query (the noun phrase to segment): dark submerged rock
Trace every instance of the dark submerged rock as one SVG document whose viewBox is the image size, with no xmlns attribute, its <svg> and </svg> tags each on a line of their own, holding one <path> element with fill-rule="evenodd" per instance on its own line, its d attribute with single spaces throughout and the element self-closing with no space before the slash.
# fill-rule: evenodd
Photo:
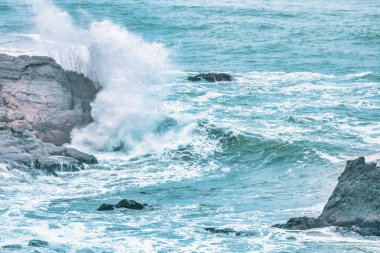
<svg viewBox="0 0 380 253">
<path fill-rule="evenodd" d="M 208 82 L 227 81 L 232 81 L 233 79 L 233 78 L 230 74 L 224 73 L 215 73 L 212 72 L 208 73 L 203 73 L 193 76 L 189 76 L 188 79 L 190 81 L 196 82 L 197 81 L 201 81 L 203 80 Z"/>
<path fill-rule="evenodd" d="M 209 227 L 205 227 L 204 230 L 212 233 L 230 234 L 236 233 L 236 231 L 230 228 L 217 228 Z"/>
<path fill-rule="evenodd" d="M 210 233 L 219 234 L 233 235 L 238 236 L 253 236 L 257 235 L 257 233 L 249 231 L 237 231 L 233 229 L 229 228 L 219 228 L 209 227 L 205 227 L 204 230 L 210 232 Z"/>
<path fill-rule="evenodd" d="M 108 204 L 103 203 L 97 210 L 100 211 L 108 211 L 113 210 L 115 209 L 114 205 Z"/>
<path fill-rule="evenodd" d="M 124 208 L 136 210 L 140 210 L 144 209 L 144 205 L 137 202 L 133 200 L 130 200 L 124 199 L 120 201 L 114 206 L 117 208 Z"/>
<path fill-rule="evenodd" d="M 146 204 L 141 204 L 133 200 L 130 200 L 124 199 L 120 201 L 115 205 L 103 203 L 97 210 L 99 211 L 103 211 L 114 210 L 115 208 L 120 209 L 118 208 L 123 208 L 135 210 L 141 210 L 145 208 L 143 207 L 148 207 L 148 205 Z"/>
<path fill-rule="evenodd" d="M 31 240 L 30 242 L 29 240 L 28 246 L 33 247 L 46 247 L 50 244 L 48 242 L 40 240 Z"/>
<path fill-rule="evenodd" d="M 22 249 L 22 246 L 18 244 L 13 244 L 15 245 L 6 245 L 2 246 L 3 249 L 12 250 L 18 250 Z"/>
<path fill-rule="evenodd" d="M 338 226 L 358 233 L 367 236 L 369 235 L 380 236 L 380 168 L 374 163 L 366 163 L 364 157 L 360 157 L 354 160 L 347 161 L 345 169 L 339 178 L 338 183 L 319 217 L 315 219 L 306 217 L 290 219 L 286 224 L 278 225 L 274 226 L 287 229 L 307 229 L 315 227 L 332 226 Z"/>
</svg>

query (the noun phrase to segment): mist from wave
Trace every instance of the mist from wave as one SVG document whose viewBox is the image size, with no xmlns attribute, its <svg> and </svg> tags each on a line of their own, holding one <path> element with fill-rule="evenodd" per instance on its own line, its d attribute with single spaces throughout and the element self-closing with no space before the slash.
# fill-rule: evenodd
<svg viewBox="0 0 380 253">
<path fill-rule="evenodd" d="M 169 64 L 168 51 L 161 43 L 147 42 L 126 29 L 107 20 L 91 23 L 88 29 L 75 26 L 68 13 L 59 9 L 49 0 L 29 1 L 32 5 L 36 23 L 39 33 L 34 39 L 43 44 L 48 54 L 66 69 L 83 73 L 100 84 L 101 90 L 92 104 L 92 115 L 95 121 L 85 128 L 74 131 L 72 143 L 81 146 L 86 146 L 95 150 L 110 151 L 117 149 L 129 150 L 143 139 L 145 134 L 151 133 L 154 129 L 158 120 L 163 117 L 155 111 L 164 92 L 154 95 L 149 91 L 156 85 L 162 84 L 175 69 Z"/>
</svg>

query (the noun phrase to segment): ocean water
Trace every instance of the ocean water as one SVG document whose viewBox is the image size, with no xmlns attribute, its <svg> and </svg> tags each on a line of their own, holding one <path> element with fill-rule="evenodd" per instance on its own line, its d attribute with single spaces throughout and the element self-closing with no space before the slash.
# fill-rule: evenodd
<svg viewBox="0 0 380 253">
<path fill-rule="evenodd" d="M 93 104 L 94 123 L 72 133 L 72 145 L 96 155 L 101 164 L 73 173 L 61 172 L 58 177 L 40 175 L 36 177 L 0 167 L 0 245 L 17 244 L 26 245 L 31 238 L 49 241 L 50 247 L 39 252 L 185 252 L 380 252 L 380 239 L 339 232 L 333 227 L 303 231 L 286 231 L 270 227 L 295 216 L 318 216 L 335 186 L 347 160 L 362 155 L 368 156 L 368 160 L 377 160 L 380 147 L 380 2 L 367 0 L 294 1 L 234 0 L 205 1 L 161 0 L 80 0 L 0 0 L 0 52 L 15 55 L 49 55 L 67 69 L 79 71 L 100 82 L 102 89 Z M 124 197 L 154 206 L 144 211 L 122 210 L 98 213 L 97 208 L 102 203 L 115 203 Z M 191 83 L 186 80 L 188 75 L 209 71 L 228 72 L 234 76 L 234 82 L 208 83 Z M 204 227 L 230 228 L 249 232 L 247 236 L 215 234 L 205 231 Z M 24 247 L 23 252 L 35 252 L 32 248 Z"/>
</svg>

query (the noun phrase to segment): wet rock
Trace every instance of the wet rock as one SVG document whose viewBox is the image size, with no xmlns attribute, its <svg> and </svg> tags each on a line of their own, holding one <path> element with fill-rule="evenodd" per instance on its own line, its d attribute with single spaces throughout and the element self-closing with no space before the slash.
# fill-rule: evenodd
<svg viewBox="0 0 380 253">
<path fill-rule="evenodd" d="M 196 82 L 197 81 L 201 81 L 203 80 L 209 82 L 229 81 L 233 81 L 233 77 L 229 74 L 225 73 L 215 73 L 209 72 L 211 73 L 203 73 L 193 76 L 189 76 L 188 79 L 190 81 Z"/>
<path fill-rule="evenodd" d="M 98 162 L 95 156 L 84 153 L 76 149 L 72 148 L 67 148 L 65 152 L 65 155 L 69 157 L 73 158 L 81 162 L 88 164 L 97 164 Z"/>
<path fill-rule="evenodd" d="M 58 156 L 52 156 L 48 157 L 40 158 L 36 161 L 36 163 L 35 167 L 39 169 L 50 171 L 64 171 L 68 172 L 79 171 L 84 169 L 84 167 L 83 163 L 75 159 L 70 157 Z"/>
<path fill-rule="evenodd" d="M 101 211 L 113 210 L 116 208 L 123 208 L 135 210 L 141 210 L 145 208 L 143 207 L 148 207 L 148 205 L 146 204 L 141 204 L 133 200 L 130 200 L 124 199 L 120 201 L 115 205 L 107 204 L 104 203 L 96 210 Z"/>
<path fill-rule="evenodd" d="M 130 200 L 124 199 L 120 201 L 114 206 L 117 208 L 124 208 L 136 210 L 140 210 L 144 209 L 144 205 L 137 202 L 133 200 Z"/>
<path fill-rule="evenodd" d="M 105 211 L 114 210 L 115 208 L 115 206 L 110 204 L 106 204 L 104 203 L 96 210 L 101 211 Z"/>
<path fill-rule="evenodd" d="M 14 250 L 18 250 L 22 249 L 22 246 L 18 244 L 13 244 L 15 245 L 8 245 L 2 246 L 3 249 L 12 250 L 10 251 Z"/>
<path fill-rule="evenodd" d="M 287 221 L 287 223 L 283 224 L 277 224 L 272 227 L 274 227 L 286 229 L 299 230 L 303 230 L 322 227 L 329 226 L 329 223 L 324 220 L 316 218 L 304 217 L 298 217 L 296 218 L 292 218 Z"/>
<path fill-rule="evenodd" d="M 223 229 L 219 228 L 208 227 L 204 228 L 204 230 L 212 233 L 230 234 L 232 234 L 236 233 L 236 231 L 230 228 L 221 228 Z"/>
<path fill-rule="evenodd" d="M 50 244 L 48 242 L 40 240 L 30 240 L 28 244 L 28 246 L 33 247 L 46 247 Z"/>
<path fill-rule="evenodd" d="M 210 232 L 210 233 L 219 234 L 233 235 L 238 236 L 254 236 L 258 234 L 256 232 L 246 231 L 237 231 L 233 229 L 229 228 L 219 228 L 209 227 L 205 227 L 204 230 Z"/>
<path fill-rule="evenodd" d="M 316 219 L 304 217 L 300 218 L 292 218 L 286 224 L 274 226 L 289 229 L 305 229 L 324 226 L 336 226 L 356 232 L 362 235 L 369 235 L 380 236 L 380 168 L 374 163 L 366 163 L 364 157 L 360 157 L 354 160 L 347 161 L 345 169 L 339 178 L 338 183 L 323 210 L 320 216 Z"/>
</svg>

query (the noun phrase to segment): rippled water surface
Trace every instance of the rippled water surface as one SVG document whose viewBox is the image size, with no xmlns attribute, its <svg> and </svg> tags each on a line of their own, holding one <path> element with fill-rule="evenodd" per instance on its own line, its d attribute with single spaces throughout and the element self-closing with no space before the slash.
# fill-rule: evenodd
<svg viewBox="0 0 380 253">
<path fill-rule="evenodd" d="M 337 0 L 329 1 L 206 1 L 158 0 L 76 1 L 72 0 L 40 1 L 2 0 L 0 4 L 0 51 L 9 54 L 50 55 L 66 68 L 79 71 L 101 82 L 103 89 L 93 105 L 94 124 L 73 133 L 73 145 L 96 155 L 101 164 L 73 173 L 60 172 L 59 177 L 33 176 L 0 167 L 0 246 L 10 244 L 26 245 L 31 238 L 45 240 L 51 243 L 46 253 L 57 249 L 69 252 L 380 252 L 379 239 L 338 232 L 333 227 L 300 232 L 275 229 L 270 226 L 296 216 L 317 216 L 328 199 L 347 160 L 360 155 L 370 155 L 375 160 L 380 149 L 380 3 L 376 1 Z M 143 211 L 121 210 L 106 212 L 95 211 L 102 202 L 115 203 L 124 197 L 154 206 Z M 223 71 L 234 75 L 234 82 L 208 83 L 192 83 L 187 81 L 187 75 L 208 71 Z M 204 227 L 230 228 L 247 232 L 246 236 L 215 234 L 205 231 Z M 113 147 L 124 144 L 119 152 L 112 152 Z M 24 252 L 34 252 L 30 248 L 24 247 Z"/>
</svg>

